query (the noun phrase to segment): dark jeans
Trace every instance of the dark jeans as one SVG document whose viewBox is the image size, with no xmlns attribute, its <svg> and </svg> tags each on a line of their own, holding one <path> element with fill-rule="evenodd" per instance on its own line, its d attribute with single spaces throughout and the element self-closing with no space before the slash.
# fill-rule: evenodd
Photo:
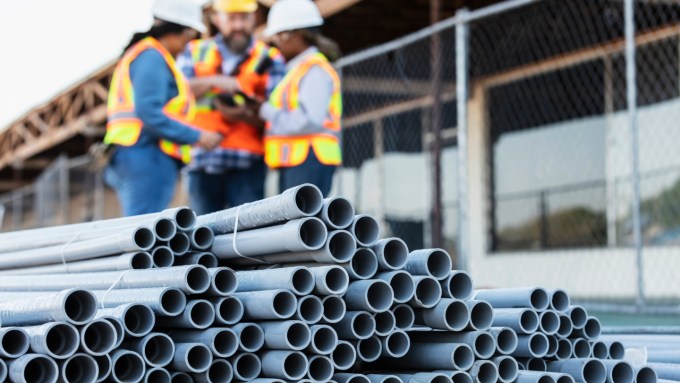
<svg viewBox="0 0 680 383">
<path fill-rule="evenodd" d="M 105 181 L 116 191 L 124 216 L 131 216 L 158 212 L 168 207 L 175 193 L 179 171 L 179 163 L 160 151 L 157 146 L 135 146 L 131 147 L 119 147 L 114 154 L 109 165 L 104 172 Z"/>
<path fill-rule="evenodd" d="M 255 163 L 252 167 L 244 169 L 233 169 L 221 174 L 211 174 L 195 171 L 189 172 L 189 191 L 192 208 L 200 215 L 206 214 L 251 202 L 264 198 L 264 185 L 266 174 L 266 166 L 263 160 Z"/>
<path fill-rule="evenodd" d="M 279 178 L 279 193 L 291 188 L 306 183 L 313 184 L 318 187 L 324 196 L 328 195 L 331 189 L 333 176 L 336 166 L 325 165 L 319 162 L 314 152 L 310 149 L 307 159 L 301 164 L 295 167 L 281 168 Z"/>
</svg>

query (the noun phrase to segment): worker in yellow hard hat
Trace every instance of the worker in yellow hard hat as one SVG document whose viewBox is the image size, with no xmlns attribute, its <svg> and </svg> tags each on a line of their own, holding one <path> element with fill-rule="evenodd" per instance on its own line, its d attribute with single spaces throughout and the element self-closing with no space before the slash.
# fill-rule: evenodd
<svg viewBox="0 0 680 383">
<path fill-rule="evenodd" d="M 219 147 L 213 150 L 194 149 L 189 169 L 189 193 L 192 206 L 200 215 L 264 198 L 264 185 L 267 167 L 264 162 L 263 134 L 264 122 L 250 106 L 258 100 L 265 100 L 284 75 L 285 67 L 283 58 L 277 50 L 254 38 L 253 34 L 256 26 L 256 13 L 258 5 L 256 0 L 214 0 L 210 20 L 219 31 L 216 37 L 192 41 L 178 60 L 180 67 L 189 80 L 190 85 L 199 100 L 195 124 L 204 129 L 220 133 L 225 137 Z"/>
</svg>

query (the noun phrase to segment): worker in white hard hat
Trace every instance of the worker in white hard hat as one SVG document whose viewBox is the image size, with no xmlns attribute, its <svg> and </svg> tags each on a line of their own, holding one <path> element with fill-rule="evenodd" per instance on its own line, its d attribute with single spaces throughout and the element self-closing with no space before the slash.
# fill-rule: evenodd
<svg viewBox="0 0 680 383">
<path fill-rule="evenodd" d="M 220 31 L 216 36 L 190 42 L 183 54 L 178 58 L 178 62 L 197 98 L 197 112 L 195 124 L 203 129 L 221 133 L 225 138 L 217 149 L 211 150 L 195 149 L 192 153 L 192 160 L 188 167 L 189 193 L 192 208 L 199 214 L 205 214 L 263 199 L 267 168 L 265 164 L 263 139 L 264 121 L 247 105 L 250 100 L 265 100 L 285 74 L 285 62 L 278 50 L 255 38 L 257 0 L 214 0 L 210 16 L 211 23 Z"/>
<path fill-rule="evenodd" d="M 137 215 L 161 211 L 169 205 L 174 195 L 180 168 L 190 160 L 191 144 L 210 149 L 216 147 L 222 139 L 219 133 L 201 130 L 192 124 L 195 112 L 195 101 L 186 79 L 180 70 L 176 68 L 175 58 L 184 48 L 187 43 L 205 31 L 201 8 L 192 0 L 156 0 L 153 6 L 154 23 L 147 32 L 135 34 L 126 48 L 113 73 L 107 108 L 107 131 L 104 142 L 116 148 L 105 173 L 106 181 L 116 190 L 124 216 Z"/>
<path fill-rule="evenodd" d="M 340 54 L 337 45 L 320 34 L 319 27 L 324 23 L 319 11 L 312 0 L 279 0 L 272 7 L 268 16 L 265 34 L 280 51 L 287 61 L 287 74 L 271 94 L 269 101 L 261 106 L 258 114 L 267 121 L 265 135 L 265 160 L 269 167 L 279 170 L 279 188 L 281 192 L 292 187 L 305 183 L 315 184 L 325 196 L 330 192 L 334 171 L 341 163 L 341 131 L 342 97 L 339 77 L 330 62 L 338 58 Z"/>
</svg>

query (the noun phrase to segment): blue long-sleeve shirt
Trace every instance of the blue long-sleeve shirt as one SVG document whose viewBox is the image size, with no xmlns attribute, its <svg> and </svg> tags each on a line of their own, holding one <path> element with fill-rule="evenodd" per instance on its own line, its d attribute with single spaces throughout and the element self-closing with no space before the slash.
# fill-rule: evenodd
<svg viewBox="0 0 680 383">
<path fill-rule="evenodd" d="M 130 76 L 134 92 L 135 110 L 136 115 L 144 124 L 138 141 L 135 146 L 158 146 L 158 139 L 166 139 L 181 144 L 192 144 L 198 141 L 200 133 L 197 129 L 172 119 L 163 113 L 163 109 L 169 100 L 178 95 L 177 85 L 173 74 L 162 55 L 157 51 L 149 49 L 141 53 L 130 65 Z"/>
</svg>

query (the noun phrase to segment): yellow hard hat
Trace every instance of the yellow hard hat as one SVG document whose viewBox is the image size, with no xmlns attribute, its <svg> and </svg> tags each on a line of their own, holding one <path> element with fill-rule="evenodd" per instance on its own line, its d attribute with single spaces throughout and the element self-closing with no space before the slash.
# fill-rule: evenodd
<svg viewBox="0 0 680 383">
<path fill-rule="evenodd" d="M 251 13 L 256 11 L 258 7 L 257 0 L 213 0 L 213 8 L 215 11 L 229 13 Z"/>
</svg>

